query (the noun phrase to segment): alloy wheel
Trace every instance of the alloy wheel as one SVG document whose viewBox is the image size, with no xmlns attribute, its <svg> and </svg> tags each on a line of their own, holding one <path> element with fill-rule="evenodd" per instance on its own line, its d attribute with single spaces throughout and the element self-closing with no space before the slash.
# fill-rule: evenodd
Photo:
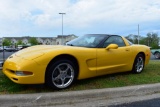
<svg viewBox="0 0 160 107">
<path fill-rule="evenodd" d="M 142 57 L 138 57 L 137 60 L 136 67 L 135 65 L 136 69 L 136 72 L 139 73 L 143 70 L 144 64 L 143 58 Z"/>
<path fill-rule="evenodd" d="M 62 88 L 60 89 L 68 87 L 73 81 L 74 79 L 74 70 L 72 66 L 68 63 L 61 63 L 57 65 L 53 71 L 52 76 L 52 81 L 54 85 L 58 88 Z"/>
</svg>

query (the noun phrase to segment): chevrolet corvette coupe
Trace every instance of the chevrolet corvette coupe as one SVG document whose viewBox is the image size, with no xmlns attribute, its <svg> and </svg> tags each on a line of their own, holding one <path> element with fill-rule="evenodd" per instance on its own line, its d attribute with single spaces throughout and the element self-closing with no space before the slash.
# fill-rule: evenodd
<svg viewBox="0 0 160 107">
<path fill-rule="evenodd" d="M 134 73 L 142 73 L 144 66 L 148 64 L 150 57 L 151 53 L 149 47 L 144 45 L 135 45 L 133 44 L 125 38 L 121 36 L 117 35 L 99 34 L 86 34 L 88 35 L 81 36 L 71 41 L 66 43 L 66 45 L 39 45 L 26 48 L 15 53 L 8 57 L 4 63 L 3 68 L 3 73 L 10 79 L 14 82 L 20 84 L 41 84 L 45 83 L 52 88 L 57 89 L 62 89 L 70 87 L 76 80 L 88 78 L 98 76 L 114 73 L 131 71 Z"/>
</svg>

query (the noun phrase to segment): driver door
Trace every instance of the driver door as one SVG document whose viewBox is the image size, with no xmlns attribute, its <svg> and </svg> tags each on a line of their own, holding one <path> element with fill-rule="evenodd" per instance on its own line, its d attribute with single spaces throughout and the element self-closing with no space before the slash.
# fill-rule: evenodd
<svg viewBox="0 0 160 107">
<path fill-rule="evenodd" d="M 113 36 L 109 37 L 104 43 L 104 47 L 103 45 L 104 48 L 101 48 L 97 49 L 97 75 L 109 74 L 112 73 L 126 71 L 129 69 L 130 69 L 130 64 L 129 64 L 131 57 L 131 50 L 130 46 L 126 46 L 123 40 L 120 36 Z M 106 47 L 110 45 L 111 44 L 117 44 L 118 46 L 118 48 L 112 49 L 106 49 Z"/>
</svg>

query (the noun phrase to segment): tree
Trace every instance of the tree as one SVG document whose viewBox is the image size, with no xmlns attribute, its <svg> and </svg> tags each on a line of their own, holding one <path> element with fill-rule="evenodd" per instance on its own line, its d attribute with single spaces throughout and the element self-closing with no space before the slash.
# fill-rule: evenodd
<svg viewBox="0 0 160 107">
<path fill-rule="evenodd" d="M 158 48 L 159 46 L 159 38 L 157 33 L 152 33 L 154 32 L 150 33 L 152 32 L 148 33 L 147 32 L 147 36 L 148 46 L 152 47 L 154 50 L 154 48 Z"/>
<path fill-rule="evenodd" d="M 22 45 L 22 43 L 23 45 L 22 40 L 18 40 L 17 45 Z"/>
<path fill-rule="evenodd" d="M 138 44 L 138 35 L 128 34 L 130 35 L 126 36 L 126 40 L 127 39 L 133 43 L 136 44 Z M 140 38 L 140 37 L 139 36 L 139 38 Z"/>
<path fill-rule="evenodd" d="M 140 37 L 139 42 L 139 44 L 148 45 L 148 42 L 146 37 Z"/>
<path fill-rule="evenodd" d="M 38 45 L 38 42 L 35 37 L 31 37 L 29 40 L 29 43 L 32 45 Z"/>
<path fill-rule="evenodd" d="M 12 44 L 10 40 L 6 39 L 3 40 L 3 45 L 6 46 L 10 46 Z"/>
</svg>

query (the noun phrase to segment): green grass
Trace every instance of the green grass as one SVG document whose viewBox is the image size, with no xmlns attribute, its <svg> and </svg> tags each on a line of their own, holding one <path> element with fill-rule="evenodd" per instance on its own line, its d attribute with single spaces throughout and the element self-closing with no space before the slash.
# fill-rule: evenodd
<svg viewBox="0 0 160 107">
<path fill-rule="evenodd" d="M 144 84 L 159 83 L 160 81 L 160 61 L 155 61 L 151 60 L 147 66 L 145 67 L 143 72 L 139 74 L 134 74 L 130 72 L 114 74 L 102 76 L 99 77 L 82 80 L 77 81 L 74 85 L 72 85 L 69 89 L 61 90 L 59 91 L 71 91 L 80 90 L 95 89 L 110 88 L 115 87 L 119 87 L 135 85 Z M 26 93 L 31 93 L 50 92 L 54 92 L 57 90 L 51 89 L 49 88 L 44 85 L 22 85 L 14 83 L 10 80 L 0 71 L 0 94 L 7 94 Z"/>
</svg>

